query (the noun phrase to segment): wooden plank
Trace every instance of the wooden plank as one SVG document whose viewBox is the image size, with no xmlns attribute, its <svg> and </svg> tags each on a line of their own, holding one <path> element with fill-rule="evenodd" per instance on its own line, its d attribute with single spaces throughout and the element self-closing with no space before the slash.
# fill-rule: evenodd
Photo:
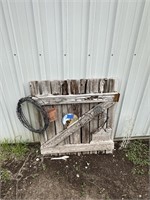
<svg viewBox="0 0 150 200">
<path fill-rule="evenodd" d="M 56 130 L 55 135 L 56 135 L 61 131 L 63 130 L 62 118 L 63 116 L 62 117 L 62 112 L 61 105 L 57 105 L 56 107 L 55 105 L 57 115 L 56 118 L 55 122 L 54 120 L 55 128 L 55 132 Z M 60 95 L 62 92 L 62 86 L 60 81 L 54 80 L 55 81 L 51 81 L 51 88 L 53 96 L 54 94 L 57 95 L 55 94 Z"/>
<path fill-rule="evenodd" d="M 113 106 L 112 108 L 107 109 L 107 116 L 108 118 L 106 126 L 107 129 L 112 129 L 113 123 L 113 108 L 114 110 Z M 109 92 L 113 92 L 114 91 L 115 81 L 114 79 L 109 79 Z"/>
<path fill-rule="evenodd" d="M 78 80 L 70 80 L 68 81 L 69 91 L 69 95 L 74 94 L 79 94 L 80 92 L 80 84 Z M 72 105 L 68 105 L 68 112 L 71 113 L 75 114 L 79 119 L 80 115 L 80 105 L 78 104 L 70 104 Z M 70 136 L 70 143 L 73 144 L 80 144 L 81 142 L 80 128 L 79 130 L 71 135 Z"/>
<path fill-rule="evenodd" d="M 66 129 L 54 137 L 50 140 L 43 144 L 43 147 L 49 145 L 49 146 L 53 146 L 53 147 L 60 143 L 62 141 L 66 138 L 74 133 L 82 127 L 87 123 L 91 121 L 93 118 L 94 117 L 96 116 L 105 109 L 107 109 L 113 105 L 114 103 L 107 102 L 105 103 L 96 105 L 93 109 L 90 110 L 77 120 L 77 121 L 72 124 Z"/>
<path fill-rule="evenodd" d="M 62 91 L 61 92 L 63 93 L 61 93 L 64 97 L 64 95 L 68 95 L 69 94 L 69 90 L 67 80 L 63 80 L 65 81 L 61 81 L 61 85 Z M 67 105 L 61 105 L 62 113 L 62 117 L 66 115 L 68 113 L 68 109 Z M 65 145 L 66 144 L 70 144 L 70 136 L 67 137 L 69 138 L 67 138 L 63 141 Z M 63 126 L 63 130 L 67 128 L 68 127 Z"/>
<path fill-rule="evenodd" d="M 91 143 L 96 143 L 100 141 L 106 141 L 111 140 L 111 129 L 108 131 L 104 131 L 104 129 L 100 128 L 99 127 L 95 133 L 93 133 L 93 135 Z"/>
<path fill-rule="evenodd" d="M 99 87 L 99 79 L 91 79 L 90 82 L 90 93 L 98 93 Z M 90 123 L 90 142 L 92 139 L 92 132 L 96 131 L 98 127 L 98 116 L 97 116 L 93 118 Z M 95 102 L 94 104 L 90 104 L 90 108 L 92 108 L 96 105 L 97 105 Z"/>
<path fill-rule="evenodd" d="M 48 80 L 44 81 L 39 81 L 39 87 L 40 95 L 45 96 L 45 95 L 49 95 L 49 91 L 51 91 L 50 86 L 50 81 L 46 81 Z M 42 103 L 42 102 L 41 101 L 41 103 Z"/>
<path fill-rule="evenodd" d="M 54 135 L 55 137 L 55 126 L 54 122 L 50 122 L 49 125 L 49 126 L 46 131 L 47 139 L 48 140 L 52 138 Z M 46 81 L 45 84 L 43 80 L 41 87 L 41 91 L 42 89 L 43 93 L 47 94 L 48 92 L 48 95 L 52 94 L 51 87 L 51 82 L 50 81 Z M 53 106 L 51 106 L 45 106 L 45 109 L 48 113 L 49 111 L 52 107 Z"/>
<path fill-rule="evenodd" d="M 39 95 L 35 97 L 32 98 L 38 100 L 36 101 L 41 101 L 42 104 L 42 101 L 44 105 L 51 105 L 68 104 L 72 104 L 93 103 L 107 102 L 108 101 L 112 102 L 117 102 L 118 100 L 118 95 L 120 95 L 116 92 L 112 93 L 92 93 L 88 92 L 89 91 L 88 86 L 88 82 L 91 80 L 87 81 L 87 91 L 85 91 L 89 93 L 87 94 L 83 94 L 71 95 L 73 94 L 65 95 Z"/>
<path fill-rule="evenodd" d="M 109 93 L 109 79 L 105 79 L 107 78 L 103 79 L 100 79 L 104 81 L 104 93 Z M 100 83 L 101 85 L 101 82 Z"/>
<path fill-rule="evenodd" d="M 40 114 L 38 110 L 37 112 L 37 110 L 33 108 L 33 106 L 29 104 L 29 113 L 31 120 L 31 125 L 35 128 L 37 129 L 41 127 L 39 126 L 42 126 L 42 119 Z M 39 82 L 37 81 L 31 81 L 29 84 L 30 88 L 30 92 L 31 96 L 41 95 L 40 94 L 40 89 Z M 47 140 L 44 138 L 44 134 L 39 134 L 39 138 L 41 142 L 41 144 L 45 142 Z M 33 133 L 34 138 L 35 137 L 34 135 L 38 133 Z"/>
<path fill-rule="evenodd" d="M 31 96 L 41 95 L 40 94 L 39 82 L 37 81 L 32 81 L 29 83 Z"/>
<path fill-rule="evenodd" d="M 88 123 L 84 125 L 85 126 L 81 128 L 81 139 L 82 143 L 89 143 L 89 136 L 90 132 L 89 127 L 89 123 Z M 82 94 L 84 94 L 90 91 L 88 89 L 89 87 L 86 79 L 81 79 L 80 82 L 80 93 Z M 90 105 L 88 104 L 82 104 L 81 111 L 81 116 L 85 113 L 89 111 L 90 107 Z"/>
<path fill-rule="evenodd" d="M 109 87 L 108 83 L 108 79 L 100 79 L 99 84 L 99 93 L 103 94 L 104 92 L 106 94 L 108 91 Z M 100 113 L 98 122 L 98 126 L 101 130 L 101 128 L 105 128 L 106 125 L 105 124 L 107 116 L 107 110 L 105 110 L 104 113 Z"/>
<path fill-rule="evenodd" d="M 62 153 L 60 154 L 66 153 L 64 154 L 69 153 L 83 152 L 87 153 L 92 150 L 92 151 L 96 152 L 97 151 L 112 151 L 114 148 L 114 142 L 111 140 L 107 141 L 100 141 L 99 143 L 89 144 L 73 144 L 61 146 L 57 146 L 54 148 L 49 147 L 45 148 L 42 148 L 41 146 L 41 154 L 45 155 L 49 154 Z"/>
<path fill-rule="evenodd" d="M 50 87 L 50 81 L 39 81 L 39 91 L 41 95 L 49 95 Z M 44 137 L 44 141 L 47 141 L 48 140 L 47 131 L 48 130 L 44 131 L 43 135 Z M 44 126 L 44 124 L 43 119 L 41 123 L 42 123 L 42 126 Z M 38 101 L 41 103 L 39 104 L 43 104 L 42 100 Z M 47 107 L 45 107 L 44 108 L 47 112 Z"/>
</svg>

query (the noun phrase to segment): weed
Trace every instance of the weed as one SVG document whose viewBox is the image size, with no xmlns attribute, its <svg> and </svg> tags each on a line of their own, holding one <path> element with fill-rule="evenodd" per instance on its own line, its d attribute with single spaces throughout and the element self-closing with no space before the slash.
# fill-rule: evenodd
<svg viewBox="0 0 150 200">
<path fill-rule="evenodd" d="M 1 172 L 1 180 L 5 182 L 6 181 L 10 180 L 11 178 L 10 172 L 6 169 L 3 169 L 2 167 Z"/>
<path fill-rule="evenodd" d="M 14 159 L 18 160 L 23 159 L 28 150 L 27 144 L 25 142 L 21 142 L 13 144 L 9 144 L 11 143 L 7 140 L 5 140 L 2 144 L 1 142 L 0 151 L 0 162 L 4 162 L 6 160 Z"/>
<path fill-rule="evenodd" d="M 19 159 L 23 158 L 26 153 L 27 153 L 28 149 L 27 144 L 25 143 L 19 143 L 15 144 L 12 148 L 12 153 L 15 157 Z"/>
<path fill-rule="evenodd" d="M 85 190 L 86 184 L 83 182 L 82 181 L 80 194 L 82 196 L 86 195 L 85 194 Z"/>
<path fill-rule="evenodd" d="M 150 164 L 149 155 L 149 149 L 147 145 L 143 143 L 139 140 L 135 140 L 135 141 L 130 143 L 127 148 L 126 150 L 125 148 L 126 155 L 129 161 L 130 160 L 134 165 L 134 167 L 132 171 L 133 174 L 144 174 L 144 172 L 142 168 L 142 167 L 147 166 Z"/>
</svg>

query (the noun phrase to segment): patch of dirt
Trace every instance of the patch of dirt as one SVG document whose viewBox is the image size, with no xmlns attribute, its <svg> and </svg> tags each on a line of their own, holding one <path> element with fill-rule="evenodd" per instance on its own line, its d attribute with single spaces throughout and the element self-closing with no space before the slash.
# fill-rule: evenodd
<svg viewBox="0 0 150 200">
<path fill-rule="evenodd" d="M 36 146 L 31 148 L 30 152 L 28 153 L 23 161 L 17 162 L 14 160 L 5 162 L 2 167 L 8 169 L 12 176 L 11 180 L 2 183 L 1 188 L 1 199 L 25 199 L 44 200 L 49 199 L 51 200 L 56 199 L 60 200 L 69 199 L 77 199 L 81 200 L 84 199 L 88 200 L 101 199 L 150 199 L 148 188 L 149 184 L 148 168 L 144 168 L 144 175 L 134 175 L 131 171 L 134 167 L 132 163 L 128 161 L 123 151 L 115 150 L 113 155 L 98 154 L 80 155 L 81 156 L 74 155 L 70 155 L 66 161 L 62 160 L 51 160 L 51 156 L 43 158 L 39 152 L 39 147 Z"/>
</svg>

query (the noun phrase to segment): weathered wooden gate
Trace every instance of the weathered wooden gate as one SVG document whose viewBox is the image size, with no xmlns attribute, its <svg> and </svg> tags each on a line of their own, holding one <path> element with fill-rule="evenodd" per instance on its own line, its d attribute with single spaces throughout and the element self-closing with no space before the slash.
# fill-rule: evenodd
<svg viewBox="0 0 150 200">
<path fill-rule="evenodd" d="M 30 89 L 32 97 L 39 101 L 45 108 L 47 112 L 53 108 L 56 113 L 56 119 L 50 123 L 49 127 L 44 133 L 40 135 L 41 149 L 41 154 L 59 154 L 82 153 L 96 153 L 99 151 L 106 151 L 106 153 L 111 153 L 114 148 L 114 144 L 112 134 L 113 112 L 113 106 L 119 99 L 119 93 L 114 91 L 115 83 L 114 79 L 83 79 L 79 80 L 66 80 L 60 81 L 56 80 L 52 81 L 34 81 L 30 82 Z M 73 113 L 79 118 L 69 126 L 63 125 L 62 120 L 63 116 L 69 113 Z M 39 124 L 42 124 L 42 120 L 39 114 L 37 114 L 36 117 Z"/>
</svg>

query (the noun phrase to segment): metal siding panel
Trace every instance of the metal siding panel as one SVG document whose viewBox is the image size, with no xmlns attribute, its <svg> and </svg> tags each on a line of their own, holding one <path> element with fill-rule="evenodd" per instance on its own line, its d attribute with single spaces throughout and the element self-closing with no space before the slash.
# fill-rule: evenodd
<svg viewBox="0 0 150 200">
<path fill-rule="evenodd" d="M 150 58 L 150 29 L 150 4 L 149 0 L 139 0 L 135 1 L 127 0 L 119 1 L 107 0 L 86 0 L 82 1 L 76 0 L 39 0 L 29 1 L 2 0 L 0 5 L 1 13 L 1 22 L 0 24 L 2 49 L 1 54 L 2 61 L 0 66 L 1 88 L 1 119 L 2 123 L 0 140 L 8 139 L 13 140 L 17 139 L 21 136 L 23 140 L 38 141 L 38 134 L 32 134 L 22 126 L 16 116 L 15 110 L 18 99 L 29 94 L 28 82 L 32 80 L 59 79 L 69 79 L 111 77 L 115 77 L 119 80 L 118 89 L 121 94 L 120 101 L 116 107 L 114 129 L 114 133 L 115 137 L 125 137 L 127 133 L 128 125 L 131 130 L 131 121 L 133 126 L 132 136 L 150 136 L 150 117 L 148 99 L 150 100 L 149 90 Z"/>
</svg>

